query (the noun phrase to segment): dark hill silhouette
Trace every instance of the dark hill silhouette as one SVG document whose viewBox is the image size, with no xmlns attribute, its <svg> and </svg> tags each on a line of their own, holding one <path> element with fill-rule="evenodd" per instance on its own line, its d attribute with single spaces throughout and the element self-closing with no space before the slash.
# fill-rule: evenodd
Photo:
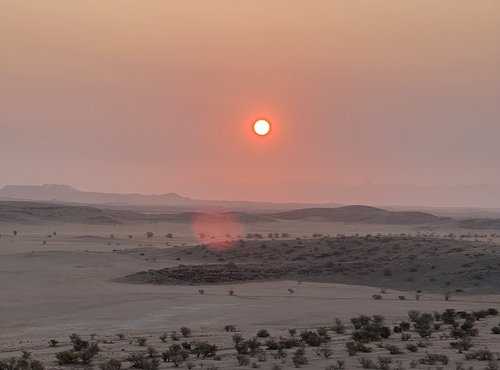
<svg viewBox="0 0 500 370">
<path fill-rule="evenodd" d="M 273 213 L 271 216 L 277 219 L 295 220 L 306 219 L 316 219 L 324 221 L 356 223 L 364 223 L 401 225 L 416 224 L 429 224 L 449 221 L 451 219 L 436 216 L 425 212 L 403 211 L 390 211 L 374 207 L 358 205 L 347 206 L 335 208 L 311 208 L 294 210 L 285 212 Z"/>
</svg>

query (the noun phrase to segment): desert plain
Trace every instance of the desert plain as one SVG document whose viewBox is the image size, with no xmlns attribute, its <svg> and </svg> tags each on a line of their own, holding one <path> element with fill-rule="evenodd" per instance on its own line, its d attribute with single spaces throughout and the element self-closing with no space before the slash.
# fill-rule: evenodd
<svg viewBox="0 0 500 370">
<path fill-rule="evenodd" d="M 385 215 L 382 221 L 360 218 L 359 213 L 375 211 L 369 208 L 350 208 L 351 220 L 334 222 L 319 210 L 299 214 L 262 212 L 232 214 L 240 227 L 241 235 L 211 236 L 209 223 L 205 233 L 198 232 L 186 214 L 168 217 L 141 213 L 146 219 L 119 212 L 89 219 L 87 210 L 80 207 L 12 202 L 3 204 L 0 245 L 0 362 L 3 370 L 34 361 L 32 369 L 40 362 L 47 369 L 86 368 L 113 370 L 121 368 L 164 369 L 172 367 L 214 369 L 258 368 L 267 369 L 347 369 L 356 368 L 407 369 L 411 368 L 496 369 L 500 343 L 500 315 L 500 257 L 498 253 L 500 235 L 496 229 L 466 229 L 467 222 L 443 217 L 433 219 L 421 214 Z"/>
</svg>

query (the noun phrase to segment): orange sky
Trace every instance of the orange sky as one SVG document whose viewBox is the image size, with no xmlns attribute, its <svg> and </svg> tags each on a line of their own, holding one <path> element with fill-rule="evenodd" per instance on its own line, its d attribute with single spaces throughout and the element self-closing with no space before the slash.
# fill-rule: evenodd
<svg viewBox="0 0 500 370">
<path fill-rule="evenodd" d="M 3 0 L 0 6 L 0 184 L 66 183 L 84 190 L 156 193 L 175 191 L 187 196 L 273 200 L 336 201 L 330 193 L 288 193 L 285 182 L 335 184 L 385 183 L 448 184 L 500 183 L 500 102 L 500 1 L 423 0 L 415 1 L 289 1 L 131 1 Z M 273 134 L 265 140 L 258 140 L 250 133 L 251 120 L 263 116 L 273 122 Z"/>
</svg>

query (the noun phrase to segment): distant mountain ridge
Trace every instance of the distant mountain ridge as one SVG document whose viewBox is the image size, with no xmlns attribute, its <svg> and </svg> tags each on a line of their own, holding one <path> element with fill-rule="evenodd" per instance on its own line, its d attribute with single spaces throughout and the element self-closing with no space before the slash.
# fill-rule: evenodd
<svg viewBox="0 0 500 370">
<path fill-rule="evenodd" d="M 161 206 L 190 208 L 209 207 L 217 207 L 242 210 L 253 209 L 285 210 L 317 206 L 317 204 L 303 203 L 280 203 L 245 201 L 205 200 L 194 199 L 187 197 L 183 197 L 176 193 L 157 194 L 147 195 L 135 193 L 126 194 L 94 192 L 84 192 L 67 185 L 46 184 L 41 186 L 33 185 L 7 185 L 0 189 L 0 199 L 7 200 L 16 200 L 71 203 L 112 206 L 149 206 L 156 207 Z M 327 206 L 339 206 L 332 203 Z"/>
<path fill-rule="evenodd" d="M 183 197 L 175 193 L 170 193 L 158 195 L 144 195 L 135 193 L 129 194 L 106 193 L 94 192 L 84 192 L 67 185 L 49 184 L 39 186 L 35 185 L 7 185 L 0 189 L 0 198 L 18 199 L 40 201 L 54 201 L 93 204 L 137 204 L 146 205 L 162 203 L 175 204 L 193 201 L 189 198 Z"/>
</svg>

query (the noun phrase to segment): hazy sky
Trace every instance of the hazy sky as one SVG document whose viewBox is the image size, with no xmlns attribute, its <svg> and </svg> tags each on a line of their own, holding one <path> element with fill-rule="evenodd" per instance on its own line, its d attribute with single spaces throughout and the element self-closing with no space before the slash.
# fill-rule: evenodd
<svg viewBox="0 0 500 370">
<path fill-rule="evenodd" d="M 0 0 L 0 184 L 67 183 L 83 190 L 155 193 L 175 191 L 187 196 L 273 200 L 336 200 L 329 192 L 313 193 L 314 185 L 378 183 L 449 184 L 500 183 L 500 1 L 494 0 L 292 1 L 249 0 L 205 1 Z M 258 117 L 268 117 L 273 125 L 272 135 L 261 141 L 251 133 L 251 122 Z M 313 184 L 302 194 L 289 193 L 286 184 Z"/>
</svg>

